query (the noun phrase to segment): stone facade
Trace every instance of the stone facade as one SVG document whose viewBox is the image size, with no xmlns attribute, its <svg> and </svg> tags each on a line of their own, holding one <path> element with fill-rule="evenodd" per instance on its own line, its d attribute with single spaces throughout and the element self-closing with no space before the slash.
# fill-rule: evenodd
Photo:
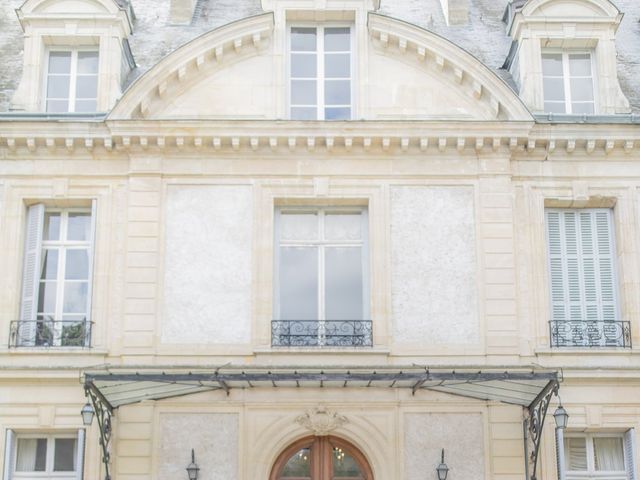
<svg viewBox="0 0 640 480">
<path fill-rule="evenodd" d="M 119 393 L 122 405 L 114 409 L 109 465 L 113 480 L 184 479 L 193 447 L 203 480 L 267 480 L 281 452 L 313 431 L 298 420 L 308 412 L 330 412 L 339 418 L 326 433 L 356 445 L 378 480 L 433 478 L 444 447 L 451 480 L 514 480 L 527 478 L 523 433 L 526 408 L 503 399 L 455 395 L 434 389 L 328 382 L 218 387 L 214 376 L 223 369 L 355 371 L 422 370 L 516 372 L 527 370 L 559 372 L 562 403 L 570 414 L 568 433 L 621 435 L 640 428 L 640 122 L 640 38 L 636 24 L 640 6 L 635 0 L 598 0 L 461 1 L 321 0 L 207 1 L 11 0 L 0 5 L 0 225 L 0 457 L 5 480 L 23 478 L 16 472 L 15 436 L 70 434 L 84 428 L 79 412 L 86 399 L 78 378 L 95 371 L 123 374 L 205 372 L 212 377 L 196 393 L 182 395 L 180 381 L 170 386 L 171 394 L 153 396 L 162 387 L 141 381 Z M 368 212 L 361 280 L 372 327 L 371 345 L 275 346 L 272 328 L 277 301 L 278 211 L 313 212 L 319 208 Z M 629 336 L 620 344 L 558 348 L 551 332 L 551 290 L 545 209 L 604 209 L 612 213 L 618 321 L 629 322 Z M 52 212 L 76 207 L 94 217 L 89 319 L 93 328 L 79 345 L 40 341 L 15 333 L 22 313 L 28 210 L 39 203 Z M 352 27 L 352 118 L 348 121 L 291 121 L 288 108 L 289 26 L 326 24 Z M 571 48 L 598 48 L 599 110 L 595 115 L 550 117 L 542 111 L 542 70 L 525 59 L 540 54 L 540 35 L 560 44 L 551 21 L 541 27 L 538 8 L 554 17 L 563 38 Z M 53 44 L 85 45 L 97 41 L 100 55 L 98 113 L 49 115 L 42 109 L 43 55 Z M 553 397 L 541 441 L 537 479 L 558 478 L 552 413 L 559 401 Z M 87 430 L 82 470 L 86 479 L 105 478 L 96 420 Z M 521 43 L 519 80 L 504 65 L 513 40 Z M 128 42 L 136 64 L 125 74 L 119 70 Z M 640 458 L 640 440 L 624 456 Z M 143 395 L 132 403 L 122 400 L 135 391 Z M 576 5 L 593 14 L 572 16 Z M 539 386 L 525 382 L 525 389 L 539 393 Z"/>
</svg>

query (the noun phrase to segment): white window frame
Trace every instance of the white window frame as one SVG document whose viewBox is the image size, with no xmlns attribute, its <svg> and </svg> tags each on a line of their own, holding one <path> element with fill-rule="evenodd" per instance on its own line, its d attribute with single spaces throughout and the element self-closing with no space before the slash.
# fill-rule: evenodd
<svg viewBox="0 0 640 480">
<path fill-rule="evenodd" d="M 76 47 L 59 47 L 51 46 L 45 49 L 45 61 L 43 70 L 42 93 L 42 111 L 49 113 L 57 113 L 55 112 L 48 112 L 47 107 L 47 103 L 49 99 L 48 94 L 49 67 L 50 53 L 62 53 L 71 52 L 71 57 L 69 87 L 69 93 L 67 113 L 75 113 L 77 79 L 78 75 L 77 69 L 78 55 L 79 52 L 95 52 L 98 56 L 98 71 L 96 74 L 96 81 L 97 85 L 96 92 L 96 112 L 98 112 L 98 98 L 100 90 L 100 50 L 98 46 Z M 57 112 L 61 114 L 66 112 Z M 83 112 L 87 114 L 92 112 Z"/>
<path fill-rule="evenodd" d="M 356 45 L 354 24 L 347 22 L 332 22 L 328 23 L 306 22 L 295 22 L 287 25 L 286 54 L 286 100 L 287 118 L 292 120 L 291 110 L 292 106 L 291 97 L 292 93 L 291 58 L 292 53 L 291 48 L 291 32 L 293 28 L 316 28 L 317 34 L 317 41 L 316 50 L 317 62 L 316 66 L 317 70 L 316 78 L 317 86 L 316 120 L 326 120 L 325 115 L 325 86 L 324 63 L 324 32 L 325 28 L 350 28 L 350 95 L 351 103 L 349 106 L 351 114 L 348 120 L 355 119 L 356 101 L 355 95 L 356 73 Z M 340 108 L 342 107 L 333 105 L 329 107 Z M 305 105 L 294 105 L 297 107 L 305 107 Z M 346 121 L 344 120 L 327 120 L 330 121 Z"/>
<path fill-rule="evenodd" d="M 77 469 L 79 464 L 78 459 L 84 454 L 81 450 L 84 446 L 77 433 L 67 433 L 36 432 L 32 433 L 15 433 L 15 448 L 13 449 L 11 463 L 11 474 L 13 479 L 21 479 L 26 480 L 45 479 L 74 480 L 78 478 L 78 473 Z M 16 472 L 18 451 L 17 445 L 20 439 L 43 439 L 47 439 L 46 467 L 44 472 Z M 76 459 L 73 471 L 57 472 L 53 472 L 54 463 L 55 439 L 76 439 Z"/>
<path fill-rule="evenodd" d="M 593 438 L 619 438 L 621 441 L 623 460 L 623 467 L 627 465 L 628 460 L 626 457 L 624 433 L 601 433 L 597 432 L 589 433 L 581 433 L 567 432 L 563 437 L 563 443 L 562 447 L 564 450 L 564 443 L 567 439 L 574 438 L 584 438 L 586 446 L 587 467 L 587 471 L 574 471 L 568 470 L 568 465 L 565 465 L 565 473 L 566 480 L 586 480 L 591 479 L 614 480 L 628 480 L 628 472 L 624 469 L 620 471 L 599 471 L 595 469 L 595 458 L 593 442 Z"/>
<path fill-rule="evenodd" d="M 589 115 L 598 115 L 598 90 L 597 67 L 595 55 L 595 50 L 591 49 L 570 49 L 546 48 L 542 50 L 541 61 L 543 56 L 547 54 L 555 55 L 562 54 L 563 80 L 565 99 L 564 97 L 565 109 L 564 114 L 574 114 L 572 110 L 572 103 L 571 80 L 569 59 L 569 55 L 583 55 L 587 54 L 590 56 L 591 68 L 591 75 L 593 91 L 593 114 Z M 544 90 L 544 79 L 545 77 L 544 70 L 541 70 L 543 82 L 543 109 L 548 113 L 544 107 L 547 102 Z M 549 101 L 549 103 L 560 103 L 556 101 Z M 583 115 L 581 112 L 576 115 Z"/>
<path fill-rule="evenodd" d="M 275 231 L 274 278 L 274 320 L 281 320 L 280 307 L 280 287 L 279 283 L 280 273 L 280 248 L 285 247 L 319 247 L 318 262 L 318 316 L 316 320 L 321 323 L 326 321 L 325 302 L 325 249 L 333 247 L 360 247 L 362 259 L 362 308 L 363 318 L 353 320 L 370 320 L 370 284 L 369 279 L 370 275 L 369 268 L 369 220 L 367 207 L 362 206 L 346 207 L 323 206 L 293 207 L 276 207 L 274 227 Z M 362 241 L 324 241 L 324 218 L 327 212 L 350 213 L 360 213 L 362 225 Z M 304 240 L 292 241 L 282 241 L 280 236 L 281 228 L 280 216 L 284 213 L 317 213 L 319 226 L 319 240 L 311 241 Z"/>
</svg>

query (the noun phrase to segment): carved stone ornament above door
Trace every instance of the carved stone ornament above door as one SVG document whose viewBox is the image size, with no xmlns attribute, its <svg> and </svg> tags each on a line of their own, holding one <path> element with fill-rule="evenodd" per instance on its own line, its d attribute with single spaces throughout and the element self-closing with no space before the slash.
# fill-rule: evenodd
<svg viewBox="0 0 640 480">
<path fill-rule="evenodd" d="M 329 410 L 325 407 L 319 406 L 302 415 L 298 416 L 295 421 L 303 427 L 312 432 L 317 436 L 326 436 L 348 422 L 347 418 L 335 412 Z"/>
</svg>

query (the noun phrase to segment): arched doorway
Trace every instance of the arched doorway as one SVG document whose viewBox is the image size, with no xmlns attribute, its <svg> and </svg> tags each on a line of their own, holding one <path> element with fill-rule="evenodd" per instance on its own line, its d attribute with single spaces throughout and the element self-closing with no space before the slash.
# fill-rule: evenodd
<svg viewBox="0 0 640 480">
<path fill-rule="evenodd" d="M 300 440 L 291 445 L 280 455 L 275 463 L 270 476 L 270 480 L 373 480 L 372 471 L 365 457 L 357 448 L 347 441 L 331 436 L 312 436 Z"/>
</svg>

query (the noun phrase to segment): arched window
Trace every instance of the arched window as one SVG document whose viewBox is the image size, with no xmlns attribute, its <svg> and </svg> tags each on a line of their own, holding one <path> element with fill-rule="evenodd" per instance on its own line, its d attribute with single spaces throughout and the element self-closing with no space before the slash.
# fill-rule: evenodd
<svg viewBox="0 0 640 480">
<path fill-rule="evenodd" d="M 355 447 L 347 441 L 331 436 L 308 437 L 298 441 L 291 445 L 280 455 L 275 463 L 271 473 L 270 480 L 373 480 L 372 471 L 363 454 Z"/>
</svg>

